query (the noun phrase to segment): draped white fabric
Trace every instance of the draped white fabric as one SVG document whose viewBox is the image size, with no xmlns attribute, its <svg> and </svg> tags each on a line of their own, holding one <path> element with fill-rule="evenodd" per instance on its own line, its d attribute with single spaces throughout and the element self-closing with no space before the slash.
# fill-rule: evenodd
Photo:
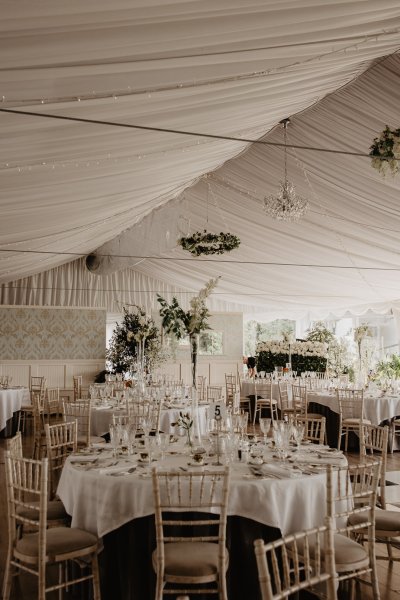
<svg viewBox="0 0 400 600">
<path fill-rule="evenodd" d="M 128 297 L 138 301 L 136 281 L 166 290 L 197 290 L 210 276 L 222 274 L 216 306 L 284 314 L 323 313 L 391 304 L 400 294 L 397 272 L 361 271 L 360 266 L 397 267 L 399 221 L 398 202 L 399 179 L 383 179 L 370 168 L 368 159 L 297 150 L 290 152 L 289 174 L 301 193 L 310 199 L 312 211 L 299 225 L 279 225 L 262 214 L 261 198 L 275 191 L 282 175 L 282 150 L 234 141 L 48 119 L 0 112 L 1 133 L 8 143 L 0 145 L 0 282 L 9 282 L 54 268 L 92 251 L 133 226 L 133 239 L 142 239 L 140 247 L 123 235 L 103 251 L 131 256 L 135 271 L 96 280 L 76 261 L 28 280 L 31 285 L 45 281 L 54 291 L 33 289 L 3 290 L 3 302 L 24 298 L 47 303 L 116 304 L 116 293 L 95 291 L 110 285 L 130 285 Z M 366 152 L 373 138 L 388 124 L 398 127 L 399 85 L 399 57 L 373 62 L 399 49 L 400 7 L 398 0 L 219 0 L 175 0 L 127 0 L 57 3 L 45 0 L 39 3 L 3 1 L 0 24 L 1 108 L 253 139 L 261 138 L 284 117 L 295 115 L 288 139 L 294 144 Z M 139 260 L 141 256 L 186 257 L 175 245 L 178 230 L 204 227 L 208 197 L 209 228 L 228 229 L 242 238 L 241 248 L 222 260 L 341 265 L 349 270 L 188 261 Z M 203 180 L 182 195 L 182 191 L 211 170 L 210 186 Z M 274 130 L 264 139 L 282 142 L 281 130 Z M 354 79 L 347 87 L 326 96 Z M 113 264 L 124 269 L 128 263 Z"/>
</svg>

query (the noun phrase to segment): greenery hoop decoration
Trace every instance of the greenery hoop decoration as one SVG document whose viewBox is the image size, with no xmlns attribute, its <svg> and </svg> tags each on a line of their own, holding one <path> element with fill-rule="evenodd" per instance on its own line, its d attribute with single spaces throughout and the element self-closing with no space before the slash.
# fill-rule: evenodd
<svg viewBox="0 0 400 600">
<path fill-rule="evenodd" d="M 393 130 L 386 126 L 380 136 L 374 139 L 374 141 L 370 148 L 370 155 L 372 159 L 371 164 L 376 169 L 384 176 L 389 172 L 394 175 L 399 171 L 400 149 L 400 128 Z"/>
<path fill-rule="evenodd" d="M 196 256 L 205 255 L 222 254 L 236 249 L 240 244 L 240 239 L 236 236 L 230 233 L 221 232 L 218 234 L 214 234 L 204 230 L 203 232 L 199 231 L 194 232 L 193 234 L 182 237 L 178 240 L 178 244 L 185 250 Z"/>
</svg>

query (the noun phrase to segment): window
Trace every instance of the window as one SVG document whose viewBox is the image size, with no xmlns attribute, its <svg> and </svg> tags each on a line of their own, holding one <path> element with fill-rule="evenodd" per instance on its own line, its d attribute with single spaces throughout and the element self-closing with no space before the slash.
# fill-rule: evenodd
<svg viewBox="0 0 400 600">
<path fill-rule="evenodd" d="M 200 334 L 199 355 L 223 355 L 223 332 L 211 330 Z"/>
</svg>

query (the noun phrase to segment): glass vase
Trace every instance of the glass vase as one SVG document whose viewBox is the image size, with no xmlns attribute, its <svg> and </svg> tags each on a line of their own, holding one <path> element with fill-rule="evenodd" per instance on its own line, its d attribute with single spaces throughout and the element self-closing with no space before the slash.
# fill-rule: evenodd
<svg viewBox="0 0 400 600">
<path fill-rule="evenodd" d="M 145 357 L 145 338 L 138 341 L 137 348 L 136 374 L 136 387 L 137 391 L 142 397 L 145 395 L 146 387 Z"/>
<path fill-rule="evenodd" d="M 192 388 L 191 416 L 193 421 L 192 430 L 192 447 L 195 449 L 202 448 L 202 443 L 200 429 L 199 408 L 198 404 L 197 381 L 197 360 L 199 345 L 199 334 L 195 333 L 189 335 L 190 342 L 191 360 Z"/>
</svg>

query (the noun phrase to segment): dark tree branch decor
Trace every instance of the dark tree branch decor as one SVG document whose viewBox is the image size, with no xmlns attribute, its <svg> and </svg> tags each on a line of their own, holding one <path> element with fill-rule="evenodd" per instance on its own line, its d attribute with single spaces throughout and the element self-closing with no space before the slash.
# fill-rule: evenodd
<svg viewBox="0 0 400 600">
<path fill-rule="evenodd" d="M 185 250 L 196 256 L 205 255 L 222 254 L 236 249 L 240 244 L 240 239 L 236 236 L 230 233 L 224 233 L 214 234 L 204 230 L 203 232 L 197 231 L 190 235 L 182 237 L 178 240 L 178 244 Z"/>
</svg>

